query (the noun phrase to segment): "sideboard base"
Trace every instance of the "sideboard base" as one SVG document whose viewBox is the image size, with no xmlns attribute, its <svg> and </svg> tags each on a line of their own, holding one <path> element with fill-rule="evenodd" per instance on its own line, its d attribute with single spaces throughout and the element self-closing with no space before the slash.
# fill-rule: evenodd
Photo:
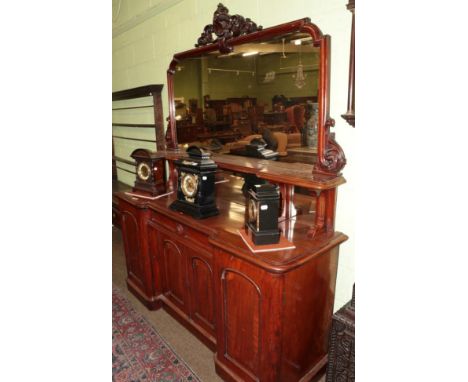
<svg viewBox="0 0 468 382">
<path fill-rule="evenodd" d="M 158 299 L 154 298 L 148 298 L 137 286 L 132 283 L 131 279 L 127 278 L 126 282 L 128 290 L 146 307 L 150 310 L 157 310 L 161 308 L 161 303 Z"/>
<path fill-rule="evenodd" d="M 186 316 L 186 314 L 182 311 L 169 300 L 163 296 L 160 296 L 160 302 L 164 310 L 179 322 L 183 326 L 189 331 L 193 334 L 206 346 L 212 351 L 216 351 L 216 339 L 202 327 Z"/>
<path fill-rule="evenodd" d="M 326 354 L 322 359 L 303 376 L 298 382 L 317 382 L 325 375 L 328 358 Z M 217 352 L 214 355 L 215 368 L 216 372 L 224 381 L 229 382 L 244 382 L 244 379 L 239 376 L 227 367 L 220 362 L 217 357 Z"/>
</svg>

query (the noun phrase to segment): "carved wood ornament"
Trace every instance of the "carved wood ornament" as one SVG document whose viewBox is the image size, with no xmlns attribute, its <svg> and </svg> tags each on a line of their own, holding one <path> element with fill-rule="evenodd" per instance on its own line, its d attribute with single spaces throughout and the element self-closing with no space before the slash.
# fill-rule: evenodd
<svg viewBox="0 0 468 382">
<path fill-rule="evenodd" d="M 355 290 L 353 285 L 353 290 L 352 299 L 343 307 L 333 315 L 332 327 L 330 332 L 328 362 L 326 382 L 355 382 Z"/>
<path fill-rule="evenodd" d="M 213 23 L 206 25 L 194 49 L 175 54 L 168 70 L 169 115 L 170 137 L 166 134 L 168 149 L 177 149 L 177 133 L 175 117 L 174 88 L 173 77 L 177 66 L 183 59 L 199 57 L 211 52 L 218 51 L 224 54 L 233 51 L 234 46 L 256 41 L 266 40 L 289 33 L 299 32 L 309 34 L 313 41 L 314 46 L 320 48 L 319 87 L 318 95 L 319 113 L 317 141 L 317 162 L 314 166 L 313 174 L 339 175 L 347 162 L 342 147 L 330 136 L 330 129 L 336 122 L 329 116 L 330 62 L 330 36 L 322 33 L 320 29 L 307 18 L 301 19 L 264 29 L 248 18 L 238 15 L 229 15 L 229 10 L 220 3 L 213 16 Z M 217 37 L 215 41 L 213 34 Z"/>
<path fill-rule="evenodd" d="M 229 9 L 219 2 L 217 9 L 213 15 L 213 23 L 206 25 L 195 47 L 198 47 L 214 43 L 218 44 L 220 53 L 232 53 L 233 47 L 228 45 L 228 40 L 232 39 L 232 38 L 262 30 L 263 26 L 259 26 L 249 18 L 245 18 L 240 15 L 229 15 Z M 218 37 L 217 40 L 213 40 L 213 33 Z"/>
</svg>

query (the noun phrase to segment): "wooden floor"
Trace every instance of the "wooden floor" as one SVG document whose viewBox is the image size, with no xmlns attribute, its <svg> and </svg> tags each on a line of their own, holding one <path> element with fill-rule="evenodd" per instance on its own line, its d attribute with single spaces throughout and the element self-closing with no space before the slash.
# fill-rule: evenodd
<svg viewBox="0 0 468 382">
<path fill-rule="evenodd" d="M 126 267 L 121 232 L 113 226 L 112 231 L 113 269 L 113 284 L 120 288 L 124 294 L 138 312 L 139 312 L 147 319 L 172 348 L 191 368 L 203 382 L 222 382 L 222 379 L 215 373 L 214 364 L 214 354 L 193 335 L 162 309 L 155 311 L 150 311 L 136 299 L 133 295 L 129 293 L 126 284 Z M 325 376 L 323 376 L 316 382 L 325 382 Z"/>
</svg>

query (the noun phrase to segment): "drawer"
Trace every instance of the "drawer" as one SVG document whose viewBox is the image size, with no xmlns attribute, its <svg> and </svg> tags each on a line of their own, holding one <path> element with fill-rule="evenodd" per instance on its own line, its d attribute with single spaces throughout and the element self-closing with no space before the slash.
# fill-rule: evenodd
<svg viewBox="0 0 468 382">
<path fill-rule="evenodd" d="M 210 252 L 211 245 L 208 241 L 208 235 L 196 230 L 185 224 L 172 219 L 164 215 L 158 213 L 152 210 L 150 221 L 151 222 L 159 227 L 165 228 L 169 232 L 165 232 L 168 234 L 172 234 L 176 238 L 183 240 L 184 244 L 190 246 L 190 242 L 199 246 L 203 247 Z"/>
</svg>

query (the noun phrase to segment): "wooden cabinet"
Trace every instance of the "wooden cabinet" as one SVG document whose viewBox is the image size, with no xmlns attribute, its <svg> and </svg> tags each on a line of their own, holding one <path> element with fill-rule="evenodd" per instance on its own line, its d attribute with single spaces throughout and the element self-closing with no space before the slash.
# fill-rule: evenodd
<svg viewBox="0 0 468 382">
<path fill-rule="evenodd" d="M 190 123 L 182 122 L 182 121 L 177 124 L 177 131 L 178 143 L 187 143 L 197 141 L 199 135 L 203 133 L 204 129 L 203 125 L 199 125 Z"/>
<path fill-rule="evenodd" d="M 134 200 L 122 193 L 116 194 L 120 215 L 120 221 L 122 232 L 126 262 L 127 274 L 127 286 L 140 301 L 150 309 L 158 308 L 160 304 L 157 298 L 157 293 L 154 289 L 150 255 L 148 251 L 148 243 L 147 222 L 149 215 L 149 211 L 144 203 L 138 199 Z"/>
<path fill-rule="evenodd" d="M 278 374 L 281 349 L 280 335 L 281 327 L 280 313 L 281 309 L 281 289 L 282 279 L 281 275 L 268 275 L 268 272 L 250 264 L 224 251 L 218 251 L 216 255 L 216 276 L 215 281 L 218 325 L 217 332 L 217 351 L 215 360 L 217 372 L 227 380 L 258 381 L 274 381 Z"/>
<path fill-rule="evenodd" d="M 284 37 L 290 40 L 295 36 L 309 35 L 308 43 L 319 50 L 317 153 L 313 164 L 266 161 L 262 159 L 218 154 L 212 156 L 219 169 L 241 175 L 252 174 L 263 180 L 279 185 L 282 192 L 280 228 L 283 237 L 292 242 L 296 248 L 252 253 L 237 232 L 245 227 L 245 207 L 240 185 L 219 182 L 216 186 L 216 203 L 220 214 L 203 220 L 197 220 L 169 208 L 176 198 L 175 193 L 148 202 L 139 210 L 140 220 L 127 217 L 124 236 L 129 235 L 137 239 L 127 238 L 126 251 L 128 257 L 129 277 L 135 290 L 146 288 L 166 310 L 215 351 L 216 370 L 225 381 L 304 382 L 313 380 L 326 365 L 328 334 L 332 317 L 339 245 L 348 238 L 334 229 L 336 188 L 345 182 L 340 172 L 347 162 L 343 151 L 330 132 L 334 122 L 329 113 L 330 53 L 330 36 L 324 34 L 307 18 L 261 30 L 249 19 L 242 26 L 242 36 L 234 34 L 230 28 L 228 9 L 219 3 L 213 22 L 198 39 L 197 48 L 174 55 L 168 70 L 169 122 L 167 150 L 157 150 L 168 161 L 169 175 L 167 190 L 175 190 L 179 179 L 174 162 L 187 156 L 178 149 L 178 129 L 175 116 L 174 76 L 184 59 L 197 59 L 208 54 L 226 54 L 238 45 L 258 41 L 277 43 Z M 210 137 L 199 134 L 199 138 L 233 139 L 221 130 L 227 121 L 212 117 L 212 122 L 204 125 L 210 129 Z M 312 198 L 305 209 L 295 208 L 294 187 L 305 189 Z M 263 114 L 265 122 L 285 121 L 286 113 Z M 219 25 L 224 36 L 212 41 L 212 25 Z M 205 109 L 220 109 L 216 102 L 205 98 Z M 309 206 L 316 208 L 311 214 Z M 298 210 L 305 212 L 296 216 Z"/>
<path fill-rule="evenodd" d="M 118 199 L 116 195 L 119 192 L 130 191 L 131 187 L 123 183 L 116 180 L 113 180 L 112 185 L 112 225 L 119 229 L 121 229 L 121 214 L 120 212 Z"/>
<path fill-rule="evenodd" d="M 245 210 L 241 188 L 242 180 L 234 176 L 217 185 L 216 203 L 220 214 L 209 218 L 198 220 L 169 208 L 176 198 L 175 194 L 165 195 L 153 200 L 118 194 L 128 271 L 128 288 L 151 309 L 162 307 L 215 352 L 215 363 L 218 374 L 226 381 L 310 381 L 326 367 L 329 331 L 332 319 L 339 247 L 348 237 L 333 230 L 335 185 L 341 179 L 325 180 L 319 185 L 323 188 L 311 214 L 285 215 L 280 222 L 281 233 L 295 245 L 294 249 L 252 253 L 237 232 L 244 228 Z M 319 182 L 320 178 L 315 176 L 314 181 Z"/>
<path fill-rule="evenodd" d="M 310 232 L 316 221 L 313 216 L 302 215 L 292 219 L 292 225 L 286 221 L 280 226 L 283 232 L 297 246 L 294 250 L 259 253 L 250 252 L 236 231 L 243 228 L 244 220 L 244 207 L 234 205 L 232 200 L 237 200 L 241 189 L 223 182 L 219 185 L 217 203 L 220 214 L 203 220 L 197 220 L 168 208 L 174 200 L 174 195 L 150 201 L 143 199 L 135 201 L 128 195 L 118 194 L 122 215 L 122 227 L 127 261 L 129 289 L 152 310 L 162 307 L 215 352 L 216 371 L 225 381 L 310 381 L 326 366 L 329 330 L 332 318 L 339 244 L 346 240 L 346 236 L 335 231 L 324 232 L 310 239 Z"/>
<path fill-rule="evenodd" d="M 153 211 L 149 223 L 149 249 L 153 262 L 154 287 L 161 291 L 160 300 L 165 308 L 184 325 L 191 330 L 209 347 L 214 350 L 216 342 L 215 337 L 215 320 L 214 287 L 212 255 L 209 250 L 208 237 L 190 228 Z"/>
<path fill-rule="evenodd" d="M 188 253 L 188 265 L 190 292 L 191 318 L 199 325 L 214 336 L 215 334 L 215 314 L 214 291 L 214 284 L 212 260 L 212 254 L 200 248 L 193 248 Z"/>
<path fill-rule="evenodd" d="M 162 288 L 164 296 L 169 300 L 188 316 L 189 314 L 189 290 L 187 270 L 187 252 L 183 246 L 166 235 L 158 233 L 159 249 L 159 256 L 161 257 L 162 273 Z"/>
<path fill-rule="evenodd" d="M 326 365 L 328 334 L 332 315 L 338 256 L 338 246 L 332 245 L 319 255 L 310 256 L 306 262 L 281 269 L 272 266 L 255 264 L 248 258 L 241 258 L 235 255 L 236 251 L 217 250 L 215 254 L 215 283 L 217 314 L 217 351 L 215 360 L 217 372 L 226 380 L 259 381 L 296 381 L 311 378 Z M 344 239 L 330 237 L 331 242 Z"/>
</svg>

